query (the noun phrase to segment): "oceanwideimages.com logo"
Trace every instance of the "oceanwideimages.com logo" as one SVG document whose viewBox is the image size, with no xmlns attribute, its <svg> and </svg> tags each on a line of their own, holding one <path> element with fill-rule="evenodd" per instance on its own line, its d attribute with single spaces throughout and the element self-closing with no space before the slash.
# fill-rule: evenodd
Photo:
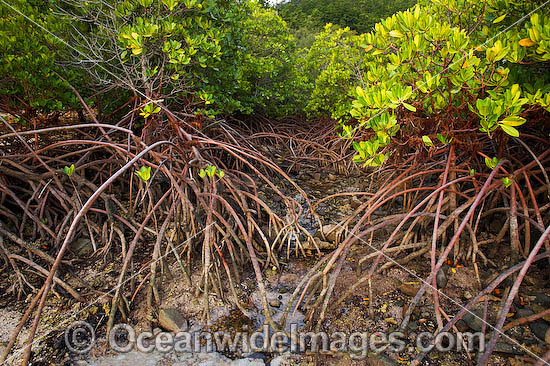
<svg viewBox="0 0 550 366">
<path fill-rule="evenodd" d="M 219 331 L 215 332 L 201 331 L 169 333 L 136 332 L 129 324 L 117 324 L 112 329 L 107 340 L 109 348 L 120 353 L 126 353 L 135 350 L 145 353 L 156 351 L 165 353 L 172 352 L 179 353 L 228 352 L 245 354 L 252 352 L 296 353 L 313 352 L 348 352 L 355 359 L 365 359 L 368 353 L 390 352 L 397 353 L 404 351 L 409 340 L 402 332 L 382 333 L 355 332 L 350 334 L 339 332 L 301 332 L 296 324 L 290 324 L 290 332 L 274 332 L 266 325 L 260 329 L 251 333 L 246 331 L 236 332 Z M 483 352 L 485 343 L 482 333 L 460 333 L 456 335 L 445 331 L 434 336 L 428 332 L 417 334 L 415 341 L 416 349 L 422 352 L 436 349 L 441 352 L 459 351 L 466 350 Z M 81 321 L 73 323 L 65 332 L 65 344 L 72 353 L 83 354 L 89 352 L 94 346 L 96 339 L 94 328 L 86 322 Z"/>
</svg>

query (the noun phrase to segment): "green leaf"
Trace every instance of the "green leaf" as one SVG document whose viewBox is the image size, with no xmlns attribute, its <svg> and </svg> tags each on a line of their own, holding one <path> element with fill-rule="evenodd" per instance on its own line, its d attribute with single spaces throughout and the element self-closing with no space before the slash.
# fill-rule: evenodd
<svg viewBox="0 0 550 366">
<path fill-rule="evenodd" d="M 476 172 L 475 169 L 471 168 L 469 172 L 470 176 L 474 176 Z"/>
<path fill-rule="evenodd" d="M 509 177 L 506 177 L 502 178 L 502 181 L 505 187 L 506 188 L 510 187 L 513 183 L 513 179 L 510 179 Z"/>
<path fill-rule="evenodd" d="M 526 121 L 526 119 L 521 117 L 513 116 L 509 116 L 499 122 L 501 123 L 499 124 L 510 126 L 519 126 L 525 123 Z"/>
<path fill-rule="evenodd" d="M 142 181 L 147 182 L 150 178 L 151 167 L 147 166 L 141 166 L 139 170 L 135 172 L 135 173 Z"/>
<path fill-rule="evenodd" d="M 500 126 L 503 130 L 506 133 L 511 136 L 515 137 L 519 137 L 519 132 L 516 128 L 502 124 L 500 124 Z"/>
<path fill-rule="evenodd" d="M 416 108 L 413 106 L 405 102 L 402 102 L 403 106 L 407 109 L 413 112 L 416 112 Z"/>
<path fill-rule="evenodd" d="M 421 137 L 423 138 L 422 139 L 424 143 L 427 147 L 431 147 L 434 146 L 432 141 L 430 137 L 425 135 Z"/>
<path fill-rule="evenodd" d="M 405 36 L 398 30 L 393 30 L 389 32 L 389 35 L 392 37 L 397 38 L 401 38 Z"/>
<path fill-rule="evenodd" d="M 62 169 L 65 174 L 69 177 L 71 177 L 73 174 L 75 170 L 75 167 L 73 163 L 70 167 L 66 166 Z"/>
<path fill-rule="evenodd" d="M 202 178 L 204 178 L 206 176 L 206 172 L 205 170 L 201 168 L 199 172 L 199 176 Z"/>
<path fill-rule="evenodd" d="M 500 22 L 505 19 L 506 15 L 507 14 L 504 14 L 500 16 L 493 20 L 494 25 L 495 24 Z"/>
<path fill-rule="evenodd" d="M 487 157 L 486 156 L 485 161 L 486 166 L 490 168 L 490 169 L 494 169 L 499 162 L 500 161 L 498 158 L 494 157 L 491 159 Z"/>
</svg>

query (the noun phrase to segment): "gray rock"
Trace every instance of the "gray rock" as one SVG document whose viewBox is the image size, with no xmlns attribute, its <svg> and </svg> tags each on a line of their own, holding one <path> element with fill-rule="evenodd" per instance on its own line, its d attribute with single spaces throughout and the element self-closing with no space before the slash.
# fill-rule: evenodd
<svg viewBox="0 0 550 366">
<path fill-rule="evenodd" d="M 543 305 L 550 306 L 550 296 L 547 295 L 543 293 L 537 293 L 536 295 L 535 293 L 535 298 L 534 302 L 538 304 Z"/>
<path fill-rule="evenodd" d="M 541 320 L 537 320 L 537 321 L 529 323 L 529 327 L 532 332 L 540 339 L 542 340 L 546 340 L 547 335 L 550 330 L 549 326 L 546 322 Z"/>
<path fill-rule="evenodd" d="M 436 281 L 438 288 L 442 289 L 446 287 L 448 280 L 447 274 L 448 266 L 444 265 L 443 265 L 437 273 L 436 276 Z"/>
<path fill-rule="evenodd" d="M 81 256 L 91 254 L 93 251 L 93 247 L 91 242 L 90 239 L 86 238 L 80 238 L 75 241 L 72 242 L 70 246 L 71 250 L 77 255 Z"/>
<path fill-rule="evenodd" d="M 187 330 L 188 326 L 188 322 L 177 309 L 171 308 L 163 309 L 160 310 L 158 319 L 160 327 L 168 331 L 175 332 L 182 330 Z"/>
<path fill-rule="evenodd" d="M 271 360 L 270 365 L 271 366 L 290 366 L 295 364 L 293 361 L 293 356 L 290 354 L 283 354 L 281 355 L 276 357 Z"/>
<path fill-rule="evenodd" d="M 479 309 L 475 310 L 470 311 L 472 312 L 468 312 L 463 316 L 462 320 L 466 323 L 469 328 L 473 330 L 478 332 L 481 331 L 483 323 L 483 311 L 482 309 Z"/>
<path fill-rule="evenodd" d="M 494 352 L 505 353 L 505 354 L 514 355 L 520 355 L 525 354 L 519 348 L 507 343 L 503 342 L 497 342 L 495 346 Z"/>
<path fill-rule="evenodd" d="M 542 340 L 546 340 L 546 336 L 548 331 L 550 331 L 550 327 L 549 327 L 548 323 L 541 319 L 540 319 L 533 322 L 527 323 L 532 333 L 538 338 Z M 533 315 L 535 313 L 529 309 L 519 309 L 517 313 L 517 317 L 525 317 Z"/>
<path fill-rule="evenodd" d="M 236 366 L 265 366 L 265 364 L 263 360 L 259 359 L 255 359 L 245 358 L 247 359 L 242 359 L 234 360 L 227 365 Z M 216 364 L 216 366 L 220 365 Z"/>
</svg>

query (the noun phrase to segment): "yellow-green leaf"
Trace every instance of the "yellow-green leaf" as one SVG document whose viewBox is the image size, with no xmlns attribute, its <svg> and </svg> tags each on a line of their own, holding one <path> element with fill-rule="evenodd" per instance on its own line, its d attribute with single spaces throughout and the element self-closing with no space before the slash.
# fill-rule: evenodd
<svg viewBox="0 0 550 366">
<path fill-rule="evenodd" d="M 511 136 L 515 137 L 519 137 L 519 131 L 513 127 L 502 124 L 499 126 L 502 128 L 504 132 Z"/>
<path fill-rule="evenodd" d="M 139 170 L 134 173 L 142 180 L 142 181 L 147 182 L 150 178 L 151 167 L 147 166 L 142 166 Z"/>
<path fill-rule="evenodd" d="M 508 116 L 500 122 L 502 125 L 511 126 L 519 126 L 525 123 L 526 122 L 525 118 L 514 116 Z"/>
<path fill-rule="evenodd" d="M 519 45 L 523 47 L 530 47 L 536 45 L 536 42 L 535 42 L 529 38 L 524 38 L 519 41 Z"/>
<path fill-rule="evenodd" d="M 393 30 L 389 32 L 389 34 L 391 37 L 398 38 L 402 38 L 404 35 L 398 30 Z"/>
<path fill-rule="evenodd" d="M 423 138 L 422 139 L 424 143 L 427 147 L 432 147 L 433 145 L 433 143 L 430 137 L 425 135 L 421 137 Z"/>
<path fill-rule="evenodd" d="M 405 102 L 402 103 L 405 108 L 413 112 L 416 112 L 416 108 L 413 106 Z"/>
<path fill-rule="evenodd" d="M 498 18 L 494 19 L 493 23 L 495 24 L 500 22 L 505 19 L 506 15 L 506 14 L 499 16 Z"/>
</svg>

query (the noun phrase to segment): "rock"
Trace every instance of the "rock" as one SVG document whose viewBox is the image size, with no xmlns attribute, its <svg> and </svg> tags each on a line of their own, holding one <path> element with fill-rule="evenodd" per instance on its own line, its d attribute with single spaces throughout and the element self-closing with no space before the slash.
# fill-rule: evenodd
<svg viewBox="0 0 550 366">
<path fill-rule="evenodd" d="M 532 332 L 540 339 L 546 341 L 546 337 L 550 328 L 547 323 L 541 320 L 537 320 L 537 321 L 529 323 L 529 327 Z"/>
<path fill-rule="evenodd" d="M 503 342 L 497 342 L 495 346 L 494 352 L 505 353 L 505 354 L 514 355 L 521 355 L 525 353 L 521 351 L 521 350 L 513 345 Z"/>
<path fill-rule="evenodd" d="M 420 290 L 420 285 L 418 284 L 413 284 L 405 283 L 400 286 L 399 287 L 400 290 L 405 294 L 412 297 L 416 296 L 417 292 Z"/>
<path fill-rule="evenodd" d="M 177 309 L 171 308 L 163 309 L 160 310 L 158 319 L 160 327 L 168 331 L 173 332 L 177 332 L 181 330 L 187 330 L 188 326 L 188 322 Z"/>
<path fill-rule="evenodd" d="M 279 308 L 281 305 L 282 304 L 280 300 L 276 299 L 275 300 L 271 300 L 269 303 L 270 306 L 272 307 Z"/>
<path fill-rule="evenodd" d="M 482 309 L 478 309 L 476 310 L 472 310 L 464 315 L 462 319 L 466 324 L 469 328 L 477 332 L 481 331 L 483 323 L 483 311 Z"/>
<path fill-rule="evenodd" d="M 327 240 L 331 242 L 336 242 L 337 240 L 337 235 L 341 230 L 341 229 L 338 225 L 332 224 L 328 224 L 322 226 L 321 230 L 317 232 L 314 236 L 320 238 L 322 237 L 321 232 L 322 232 Z"/>
<path fill-rule="evenodd" d="M 550 330 L 548 323 L 541 319 L 540 319 L 533 322 L 527 323 L 532 333 L 538 338 L 542 340 L 546 340 L 546 336 L 549 329 Z M 517 317 L 527 317 L 536 313 L 529 309 L 519 309 L 517 313 Z"/>
<path fill-rule="evenodd" d="M 281 294 L 285 294 L 289 292 L 289 290 L 287 286 L 286 286 L 283 285 L 278 288 L 278 292 Z"/>
<path fill-rule="evenodd" d="M 330 242 L 324 241 L 317 237 L 314 237 L 314 239 L 315 243 L 310 243 L 312 242 L 308 241 L 303 244 L 303 248 L 307 250 L 316 250 L 317 248 L 320 250 L 330 250 L 336 248 L 336 244 Z"/>
<path fill-rule="evenodd" d="M 336 244 L 333 242 L 322 241 L 320 238 L 314 238 L 315 242 L 317 245 L 319 249 L 324 250 L 328 249 L 332 249 L 336 248 Z"/>
<path fill-rule="evenodd" d="M 465 332 L 470 329 L 469 328 L 467 324 L 461 319 L 456 324 L 457 329 L 461 332 Z"/>
<path fill-rule="evenodd" d="M 288 354 L 283 354 L 272 359 L 270 363 L 270 366 L 290 366 L 295 364 L 292 359 L 292 355 Z"/>
<path fill-rule="evenodd" d="M 312 178 L 316 180 L 320 180 L 321 178 L 321 174 L 319 172 L 315 172 L 312 174 Z"/>
<path fill-rule="evenodd" d="M 408 328 L 413 331 L 417 330 L 418 329 L 418 325 L 417 322 L 413 321 L 412 321 L 408 324 Z"/>
<path fill-rule="evenodd" d="M 448 282 L 447 271 L 449 266 L 443 265 L 437 273 L 436 275 L 436 279 L 437 287 L 441 289 L 445 288 Z"/>
<path fill-rule="evenodd" d="M 358 199 L 355 197 L 354 196 L 351 200 L 350 204 L 353 209 L 357 209 L 363 202 Z"/>
<path fill-rule="evenodd" d="M 546 306 L 550 306 L 550 296 L 547 295 L 543 293 L 537 293 L 536 295 L 535 293 L 535 298 L 534 302 L 541 305 Z"/>
<path fill-rule="evenodd" d="M 93 248 L 92 244 L 89 238 L 80 238 L 75 241 L 72 242 L 70 246 L 72 251 L 77 255 L 81 256 L 82 255 L 87 255 L 93 252 Z"/>
<path fill-rule="evenodd" d="M 536 304 L 536 303 L 532 305 L 532 309 L 533 309 L 535 313 L 540 313 L 544 311 L 549 307 L 547 306 Z M 542 317 L 542 319 L 547 320 L 545 321 L 550 322 L 550 314 L 545 315 L 547 316 Z"/>
<path fill-rule="evenodd" d="M 367 364 L 370 366 L 397 366 L 398 364 L 396 361 L 383 354 L 380 354 L 373 357 L 369 357 L 367 360 Z"/>
</svg>

